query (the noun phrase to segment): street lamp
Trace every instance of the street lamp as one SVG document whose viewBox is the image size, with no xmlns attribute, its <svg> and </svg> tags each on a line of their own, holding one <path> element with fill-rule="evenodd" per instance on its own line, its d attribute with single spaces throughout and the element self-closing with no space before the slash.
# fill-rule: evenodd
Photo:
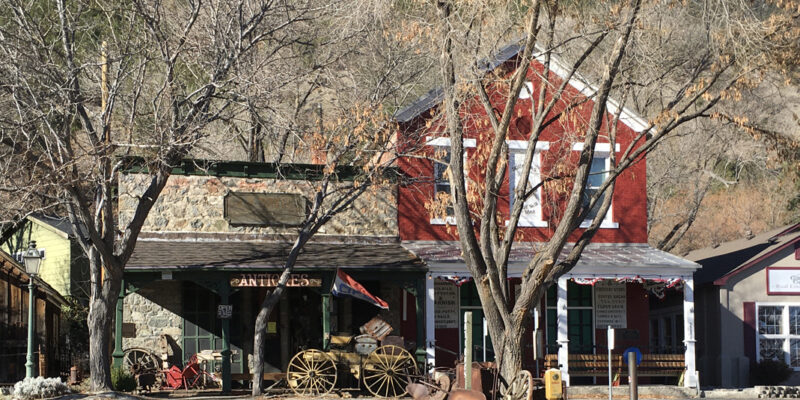
<svg viewBox="0 0 800 400">
<path fill-rule="evenodd" d="M 37 250 L 35 241 L 30 241 L 28 249 L 23 253 L 23 258 L 26 271 L 29 275 L 29 310 L 28 328 L 27 349 L 26 374 L 26 378 L 32 378 L 34 374 L 33 349 L 35 316 L 35 304 L 34 297 L 35 287 L 34 280 L 39 271 L 42 257 L 39 251 Z"/>
</svg>

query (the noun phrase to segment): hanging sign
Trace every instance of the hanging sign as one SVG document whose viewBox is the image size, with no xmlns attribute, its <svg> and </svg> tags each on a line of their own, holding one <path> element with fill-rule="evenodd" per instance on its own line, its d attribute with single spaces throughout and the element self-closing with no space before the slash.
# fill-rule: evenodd
<svg viewBox="0 0 800 400">
<path fill-rule="evenodd" d="M 435 329 L 458 328 L 458 318 L 459 314 L 458 309 L 458 287 L 455 285 L 446 281 L 442 281 L 437 279 L 434 283 L 434 288 L 435 298 L 434 303 L 435 325 Z"/>
<path fill-rule="evenodd" d="M 606 280 L 598 282 L 594 285 L 595 309 L 595 329 L 604 329 L 608 327 L 618 329 L 623 329 L 627 327 L 627 320 L 626 316 L 627 312 L 626 283 L 622 282 L 617 282 Z"/>
<path fill-rule="evenodd" d="M 217 312 L 217 317 L 220 319 L 230 319 L 232 316 L 232 305 L 218 305 Z"/>
<path fill-rule="evenodd" d="M 233 287 L 277 287 L 281 274 L 277 273 L 251 273 L 249 274 L 235 274 L 231 275 L 230 284 Z M 286 286 L 289 287 L 321 287 L 323 280 L 319 277 L 314 277 L 307 274 L 291 274 Z"/>
</svg>

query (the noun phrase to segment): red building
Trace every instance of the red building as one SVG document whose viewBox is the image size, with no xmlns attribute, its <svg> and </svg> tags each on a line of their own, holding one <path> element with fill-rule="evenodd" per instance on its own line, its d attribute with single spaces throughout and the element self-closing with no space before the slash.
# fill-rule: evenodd
<svg viewBox="0 0 800 400">
<path fill-rule="evenodd" d="M 694 361 L 694 329 L 692 275 L 699 265 L 650 247 L 647 243 L 646 161 L 641 159 L 617 178 L 612 204 L 591 244 L 586 248 L 579 263 L 551 287 L 538 309 L 527 345 L 530 349 L 527 365 L 532 369 L 540 367 L 539 357 L 534 357 L 533 347 L 544 348 L 544 353 L 555 354 L 568 382 L 570 374 L 579 375 L 581 371 L 570 370 L 568 354 L 605 354 L 607 350 L 606 329 L 609 325 L 617 329 L 617 353 L 629 347 L 637 347 L 644 353 L 672 353 L 684 355 L 686 370 L 685 385 L 697 385 Z M 410 147 L 419 147 L 428 157 L 404 157 L 397 164 L 411 182 L 398 188 L 398 229 L 403 245 L 428 263 L 426 328 L 428 361 L 436 365 L 450 365 L 463 351 L 463 313 L 473 311 L 477 361 L 493 359 L 490 339 L 486 336 L 478 297 L 462 258 L 451 211 L 438 198 L 450 192 L 445 172 L 450 142 L 435 108 L 443 100 L 442 90 L 434 90 L 396 114 L 402 141 Z M 509 286 L 512 293 L 518 287 L 519 277 L 533 255 L 537 243 L 546 242 L 552 234 L 571 187 L 556 181 L 544 185 L 526 202 L 509 262 Z M 545 129 L 539 139 L 529 179 L 534 184 L 573 167 L 583 145 L 580 120 L 588 120 L 593 104 L 589 99 L 573 110 L 570 118 L 560 118 Z M 507 214 L 514 201 L 513 188 L 519 177 L 531 128 L 532 93 L 537 93 L 544 65 L 535 58 L 510 123 L 508 167 L 501 189 L 500 212 Z M 622 109 L 616 133 L 616 145 L 612 150 L 605 123 L 597 144 L 586 191 L 597 190 L 611 168 L 609 153 L 615 150 L 618 159 L 648 124 L 630 110 Z M 479 184 L 483 175 L 480 155 L 488 153 L 492 131 L 482 105 L 476 100 L 463 102 L 462 116 L 465 136 L 467 185 Z M 522 46 L 513 45 L 502 49 L 486 70 L 509 75 L 513 73 Z M 583 96 L 590 99 L 596 90 L 576 74 L 569 82 L 565 98 L 552 112 L 555 116 L 573 99 Z M 564 79 L 568 76 L 565 67 L 556 61 L 551 63 L 551 74 Z M 608 119 L 618 112 L 618 104 L 609 99 Z M 503 95 L 496 91 L 489 96 L 502 108 Z M 540 337 L 541 344 L 534 346 L 534 337 Z M 570 240 L 574 241 L 581 232 L 575 232 Z M 683 294 L 674 289 L 683 286 Z"/>
</svg>

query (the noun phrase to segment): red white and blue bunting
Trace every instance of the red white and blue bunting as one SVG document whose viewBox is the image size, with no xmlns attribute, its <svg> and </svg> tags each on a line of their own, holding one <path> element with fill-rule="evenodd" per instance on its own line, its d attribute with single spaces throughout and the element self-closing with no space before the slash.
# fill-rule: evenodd
<svg viewBox="0 0 800 400">
<path fill-rule="evenodd" d="M 582 285 L 591 285 L 593 286 L 598 282 L 605 280 L 612 280 L 616 282 L 632 282 L 642 284 L 646 290 L 647 290 L 659 299 L 663 299 L 665 296 L 665 290 L 673 288 L 677 290 L 682 290 L 683 286 L 683 279 L 679 278 L 671 278 L 667 279 L 657 278 L 643 278 L 637 275 L 635 276 L 627 276 L 612 278 L 593 277 L 591 278 L 572 278 L 575 283 Z"/>
<path fill-rule="evenodd" d="M 473 279 L 469 276 L 449 275 L 445 275 L 441 276 L 438 276 L 438 279 L 452 283 L 459 287 L 465 283 L 466 283 L 472 280 Z"/>
</svg>

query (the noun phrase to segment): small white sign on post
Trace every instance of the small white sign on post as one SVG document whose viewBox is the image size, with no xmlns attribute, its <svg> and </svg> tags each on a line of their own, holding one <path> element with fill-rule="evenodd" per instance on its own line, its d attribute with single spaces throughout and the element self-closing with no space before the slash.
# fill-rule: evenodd
<svg viewBox="0 0 800 400">
<path fill-rule="evenodd" d="M 608 339 L 608 347 L 609 351 L 614 349 L 615 339 L 615 329 L 610 326 L 608 326 L 608 335 L 607 333 Z"/>
<path fill-rule="evenodd" d="M 613 400 L 613 389 L 612 387 L 613 383 L 612 360 L 612 350 L 614 349 L 615 337 L 615 330 L 609 324 L 607 328 L 608 348 L 608 370 L 609 400 Z"/>
</svg>

